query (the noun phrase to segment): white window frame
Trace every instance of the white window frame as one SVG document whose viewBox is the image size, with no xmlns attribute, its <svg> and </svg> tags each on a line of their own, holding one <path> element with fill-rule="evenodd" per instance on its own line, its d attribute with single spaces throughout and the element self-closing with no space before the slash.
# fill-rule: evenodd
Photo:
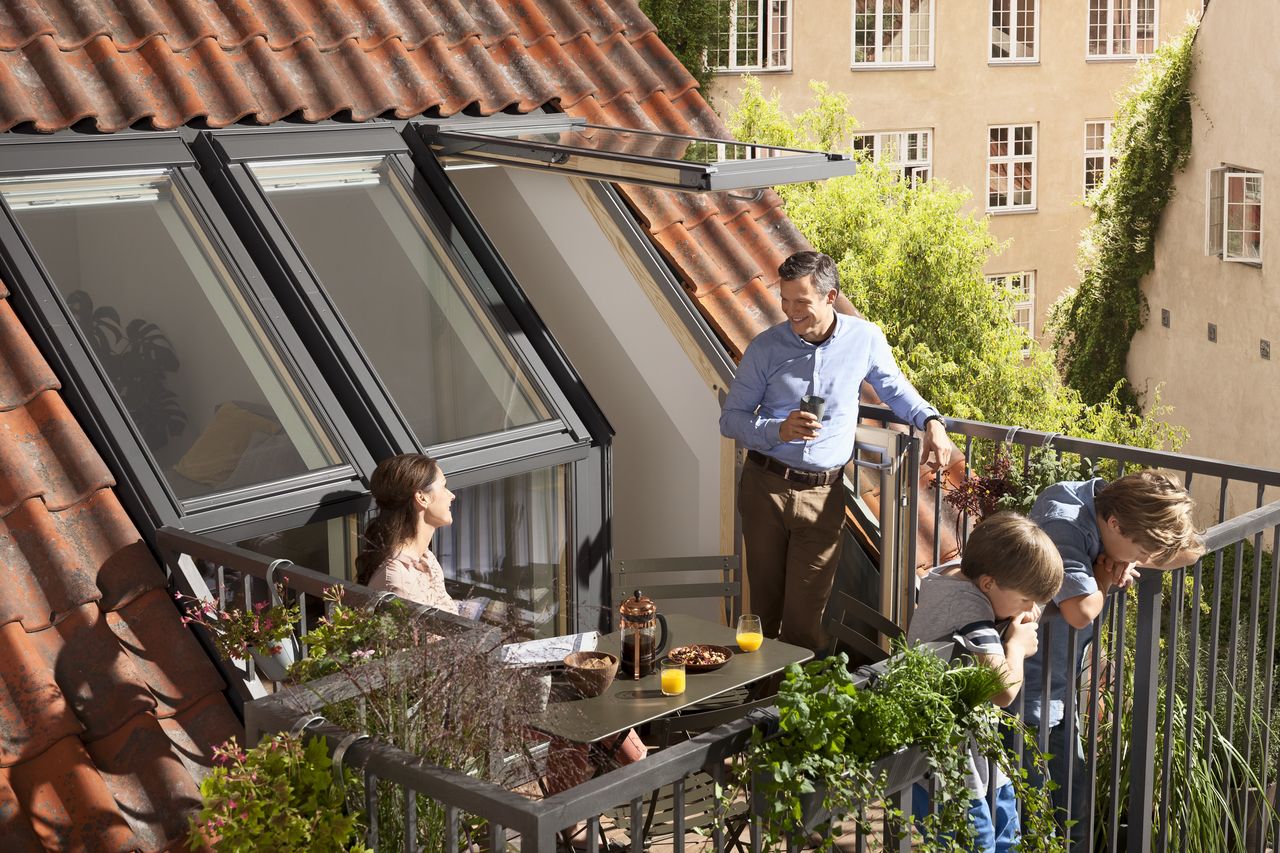
<svg viewBox="0 0 1280 853">
<path fill-rule="evenodd" d="M 1084 155 L 1082 175 L 1082 189 L 1083 197 L 1087 199 L 1093 190 L 1105 183 L 1114 165 L 1116 158 L 1113 148 L 1114 121 L 1109 119 L 1086 120 L 1084 136 Z M 1090 158 L 1101 158 L 1102 162 L 1101 177 L 1092 189 L 1089 185 Z M 1103 148 L 1097 149 L 1090 147 L 1090 131 L 1091 125 L 1102 124 Z"/>
<path fill-rule="evenodd" d="M 892 171 L 900 172 L 904 180 L 909 181 L 912 186 L 918 186 L 928 181 L 932 175 L 932 160 L 933 144 L 931 128 L 918 128 L 909 130 L 861 132 L 854 135 L 855 150 L 871 151 L 870 161 L 874 163 L 883 163 Z M 917 136 L 913 143 L 918 156 L 908 158 L 905 153 L 911 149 L 910 136 Z M 893 156 L 886 157 L 887 152 L 892 152 Z M 922 148 L 925 156 L 918 155 Z"/>
<path fill-rule="evenodd" d="M 1001 214 L 1035 212 L 1037 208 L 1038 123 L 1022 124 L 992 125 L 987 127 L 987 178 L 985 190 L 985 211 L 990 214 Z M 1014 204 L 1012 200 L 1014 196 L 1014 171 L 1016 166 L 1023 163 L 1030 163 L 1030 203 Z M 991 199 L 991 178 L 993 166 L 1006 165 L 1007 192 L 1005 193 L 1007 201 L 1005 205 L 993 205 Z M 1014 153 L 1015 137 L 1019 129 L 1030 129 L 1031 154 L 1018 154 Z M 993 155 L 991 151 L 993 132 L 1003 130 L 1007 132 L 1007 148 L 1005 155 Z"/>
<path fill-rule="evenodd" d="M 1263 173 L 1238 167 L 1225 165 L 1206 171 L 1206 254 L 1218 257 L 1225 262 L 1261 266 L 1264 238 L 1263 216 L 1265 211 L 1265 186 Z M 1230 185 L 1234 180 L 1243 183 L 1248 180 L 1256 180 L 1258 184 L 1258 252 L 1257 257 L 1233 253 L 1229 250 L 1231 233 L 1250 233 L 1230 228 Z"/>
<path fill-rule="evenodd" d="M 912 31 L 906 24 L 910 3 L 916 0 L 903 0 L 902 54 L 905 59 L 898 61 L 883 61 L 880 57 L 884 54 L 880 48 L 884 45 L 885 0 L 851 0 L 851 46 L 850 63 L 853 70 L 907 68 L 932 68 L 935 62 L 936 28 L 936 0 L 917 0 L 927 6 L 928 30 L 928 59 L 916 60 L 909 59 L 913 44 Z M 876 58 L 870 61 L 858 59 L 857 33 L 858 13 L 857 9 L 860 2 L 874 5 Z"/>
<path fill-rule="evenodd" d="M 1085 44 L 1086 61 L 1131 60 L 1152 56 L 1159 45 L 1160 0 L 1090 0 L 1086 9 Z M 1137 33 L 1140 4 L 1147 2 L 1151 4 L 1152 22 L 1151 50 L 1147 52 L 1137 52 L 1138 41 Z M 1129 5 L 1128 21 L 1122 22 L 1128 27 L 1127 50 L 1115 51 L 1116 9 L 1122 2 Z M 1095 41 L 1092 37 L 1092 29 L 1096 10 L 1103 13 L 1105 35 L 1102 43 L 1105 50 L 1094 53 Z"/>
<path fill-rule="evenodd" d="M 717 73 L 732 73 L 774 71 L 790 71 L 792 67 L 792 47 L 794 27 L 793 0 L 722 0 L 722 6 L 728 18 L 727 29 L 717 34 L 717 41 L 712 58 L 714 62 L 721 55 L 727 56 L 728 64 L 712 66 Z M 741 5 L 758 2 L 757 19 L 757 41 L 754 62 L 748 63 L 739 62 L 739 52 L 736 46 L 740 16 L 738 11 Z M 779 48 L 785 58 L 784 62 L 774 63 Z M 779 33 L 782 37 L 782 44 L 775 50 L 774 42 Z M 780 19 L 782 26 L 776 24 Z"/>
<path fill-rule="evenodd" d="M 1020 65 L 1035 64 L 1039 63 L 1040 29 L 1040 0 L 991 0 L 989 10 L 989 22 L 990 28 L 988 50 L 988 62 L 992 65 Z M 1031 55 L 1023 57 L 1012 56 L 1006 57 L 998 57 L 994 55 L 996 44 L 995 36 L 996 28 L 995 19 L 997 12 L 997 5 L 1006 6 L 1010 17 L 1009 41 L 1011 49 L 1019 43 L 1016 37 L 1018 28 L 1017 19 L 1019 12 L 1019 4 L 1027 3 L 1031 5 L 1032 26 Z"/>
<path fill-rule="evenodd" d="M 1023 270 L 1023 271 L 986 275 L 986 282 L 994 288 L 1003 287 L 1016 294 L 1012 309 L 1011 319 L 1014 324 L 1027 332 L 1028 343 L 1023 350 L 1025 356 L 1029 351 L 1030 345 L 1035 339 L 1035 308 L 1036 270 Z M 1027 321 L 1025 325 L 1017 321 L 1018 312 L 1023 310 L 1027 311 Z"/>
</svg>

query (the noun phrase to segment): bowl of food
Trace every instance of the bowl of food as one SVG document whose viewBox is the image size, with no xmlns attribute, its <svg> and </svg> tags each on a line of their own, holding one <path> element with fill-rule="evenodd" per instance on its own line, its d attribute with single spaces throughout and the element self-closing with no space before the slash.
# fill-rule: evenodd
<svg viewBox="0 0 1280 853">
<path fill-rule="evenodd" d="M 709 644 L 692 644 L 673 648 L 668 653 L 668 657 L 685 665 L 687 673 L 696 674 L 714 671 L 724 666 L 733 655 L 732 649 L 725 646 Z"/>
<path fill-rule="evenodd" d="M 619 659 L 612 654 L 596 651 L 578 651 L 568 654 L 564 659 L 567 681 L 584 699 L 601 695 L 614 680 L 619 666 Z"/>
</svg>

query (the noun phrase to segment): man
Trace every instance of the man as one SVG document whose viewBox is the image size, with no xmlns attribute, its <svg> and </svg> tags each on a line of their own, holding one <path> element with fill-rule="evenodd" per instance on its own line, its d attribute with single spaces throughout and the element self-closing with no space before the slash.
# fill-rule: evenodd
<svg viewBox="0 0 1280 853">
<path fill-rule="evenodd" d="M 924 460 L 946 467 L 954 451 L 940 414 L 924 400 L 899 371 L 882 330 L 864 319 L 835 313 L 839 274 L 834 261 L 822 253 L 806 251 L 793 254 L 779 267 L 781 302 L 787 320 L 760 333 L 748 346 L 725 401 L 720 422 L 721 433 L 749 448 L 738 496 L 752 608 L 760 615 L 765 635 L 819 651 L 824 645 L 821 623 L 838 563 L 845 503 L 842 470 L 853 454 L 861 382 L 867 381 L 896 415 L 924 431 Z M 820 415 L 800 409 L 802 396 L 822 398 Z"/>
</svg>

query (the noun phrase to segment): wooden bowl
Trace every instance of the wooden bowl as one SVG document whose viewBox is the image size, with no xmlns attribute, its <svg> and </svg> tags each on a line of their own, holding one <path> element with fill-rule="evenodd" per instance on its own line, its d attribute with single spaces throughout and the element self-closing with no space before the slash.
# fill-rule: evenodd
<svg viewBox="0 0 1280 853">
<path fill-rule="evenodd" d="M 601 695 L 610 685 L 616 676 L 619 664 L 618 657 L 608 653 L 595 651 L 579 651 L 568 654 L 564 659 L 567 682 L 584 698 L 591 698 Z M 602 661 L 607 663 L 603 666 L 590 666 L 586 661 Z"/>
</svg>

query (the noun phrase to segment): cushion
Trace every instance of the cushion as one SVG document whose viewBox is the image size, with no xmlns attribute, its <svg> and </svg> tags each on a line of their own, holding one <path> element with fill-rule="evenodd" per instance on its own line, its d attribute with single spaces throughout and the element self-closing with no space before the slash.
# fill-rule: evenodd
<svg viewBox="0 0 1280 853">
<path fill-rule="evenodd" d="M 288 435 L 282 431 L 269 437 L 258 433 L 243 452 L 235 469 L 221 485 L 228 489 L 277 480 L 305 473 L 308 469 Z"/>
<path fill-rule="evenodd" d="M 174 468 L 181 475 L 193 481 L 215 487 L 224 482 L 236 468 L 242 456 L 256 433 L 274 435 L 283 429 L 278 422 L 249 411 L 234 402 L 227 402 L 218 406 L 213 419 Z"/>
</svg>

